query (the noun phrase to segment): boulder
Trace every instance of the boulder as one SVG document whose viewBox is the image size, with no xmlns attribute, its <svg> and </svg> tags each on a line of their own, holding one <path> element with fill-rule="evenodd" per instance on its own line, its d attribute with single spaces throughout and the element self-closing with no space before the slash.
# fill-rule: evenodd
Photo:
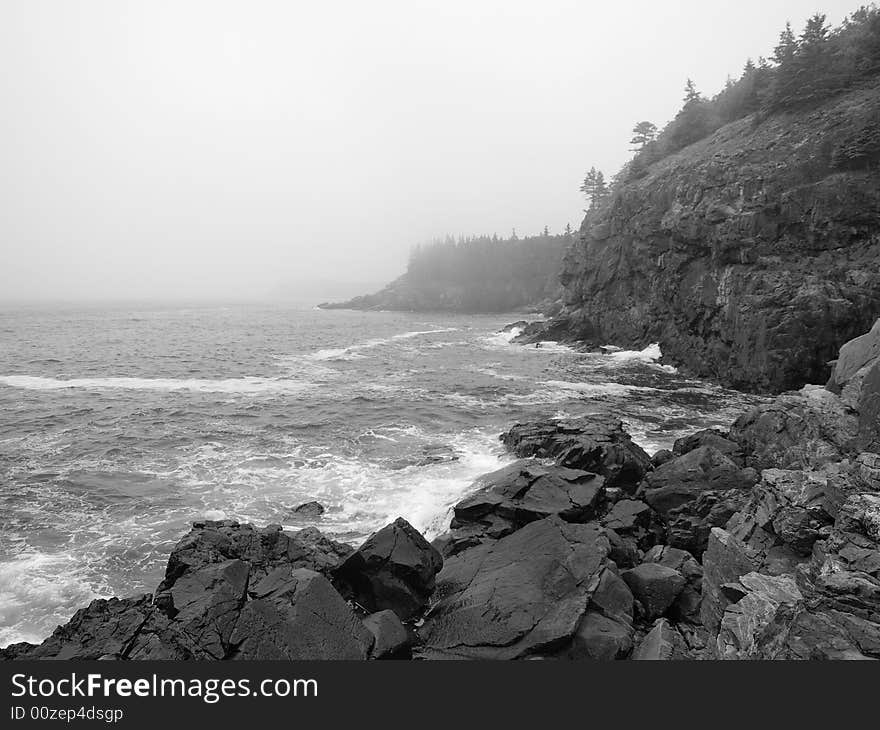
<svg viewBox="0 0 880 730">
<path fill-rule="evenodd" d="M 672 452 L 675 457 L 681 456 L 703 446 L 710 446 L 722 453 L 739 466 L 745 466 L 744 460 L 745 456 L 739 444 L 729 439 L 727 433 L 717 429 L 711 428 L 696 432 L 680 438 L 675 441 Z"/>
<path fill-rule="evenodd" d="M 660 449 L 651 456 L 651 463 L 654 468 L 658 467 L 674 458 L 673 452 L 667 449 Z"/>
<path fill-rule="evenodd" d="M 302 518 L 317 518 L 325 513 L 326 509 L 319 501 L 310 501 L 299 505 L 291 511 L 294 516 Z"/>
<path fill-rule="evenodd" d="M 862 383 L 856 408 L 858 413 L 859 425 L 858 442 L 859 448 L 875 452 L 880 452 L 880 361 L 876 361 L 871 367 L 866 369 Z"/>
<path fill-rule="evenodd" d="M 373 636 L 324 576 L 314 571 L 302 568 L 292 570 L 286 567 L 279 567 L 262 579 L 249 591 L 252 599 L 242 609 L 231 636 L 232 651 L 229 658 L 239 660 L 346 660 L 367 658 L 374 641 Z"/>
<path fill-rule="evenodd" d="M 769 576 L 753 572 L 741 576 L 738 582 L 742 597 L 724 610 L 716 643 L 716 656 L 721 659 L 754 659 L 760 657 L 761 647 L 766 640 L 767 629 L 776 618 L 781 607 L 791 608 L 800 604 L 803 598 L 792 575 Z"/>
<path fill-rule="evenodd" d="M 372 612 L 391 609 L 403 620 L 414 618 L 423 612 L 434 589 L 436 575 L 442 567 L 443 559 L 437 549 L 430 545 L 418 531 L 402 518 L 398 518 L 395 522 L 374 533 L 333 572 L 334 583 L 343 595 Z"/>
<path fill-rule="evenodd" d="M 394 612 L 388 609 L 371 614 L 363 619 L 364 625 L 374 637 L 374 641 L 370 656 L 375 659 L 408 658 L 411 642 L 409 634 L 406 628 Z"/>
<path fill-rule="evenodd" d="M 880 492 L 880 454 L 868 452 L 860 454 L 857 458 L 857 475 L 861 488 L 867 491 Z"/>
<path fill-rule="evenodd" d="M 528 523 L 554 514 L 569 522 L 584 522 L 594 516 L 597 507 L 604 495 L 604 479 L 592 473 L 564 467 L 544 466 L 534 460 L 522 460 L 482 477 L 474 485 L 477 491 L 454 506 L 451 526 L 454 535 L 457 530 L 470 526 L 469 534 L 474 532 L 473 527 L 478 526 L 486 536 L 495 539 L 511 533 Z"/>
<path fill-rule="evenodd" d="M 710 528 L 723 525 L 748 500 L 748 492 L 757 480 L 757 474 L 752 468 L 742 468 L 713 446 L 705 445 L 696 448 L 670 461 L 648 474 L 640 490 L 641 496 L 667 523 L 667 543 L 700 556 L 705 549 Z"/>
<path fill-rule="evenodd" d="M 702 596 L 702 587 L 703 569 L 699 562 L 688 551 L 665 545 L 656 545 L 645 554 L 643 563 L 658 563 L 674 570 L 681 574 L 686 581 L 684 587 L 667 612 L 672 619 L 678 622 L 700 623 L 700 607 Z"/>
<path fill-rule="evenodd" d="M 520 458 L 534 457 L 554 459 L 559 465 L 603 475 L 607 487 L 621 487 L 632 493 L 647 471 L 651 470 L 651 460 L 647 453 L 634 443 L 624 429 L 621 420 L 597 416 L 589 416 L 576 419 L 554 420 L 523 423 L 515 425 L 500 437 L 506 447 Z"/>
<path fill-rule="evenodd" d="M 608 557 L 610 546 L 603 529 L 594 524 L 572 524 L 554 516 L 529 524 L 504 538 L 475 546 L 447 560 L 437 580 L 436 601 L 427 615 L 420 633 L 423 643 L 420 654 L 426 658 L 512 659 L 580 651 L 586 653 L 591 642 L 590 636 L 606 633 L 596 626 L 586 627 L 579 647 L 573 647 L 573 639 L 590 611 L 606 612 L 592 601 L 606 571 L 617 572 Z M 626 603 L 615 581 L 606 578 L 608 589 L 603 595 L 618 595 L 612 606 Z M 607 651 L 608 641 L 602 636 L 597 653 Z"/>
<path fill-rule="evenodd" d="M 742 575 L 757 571 L 760 561 L 749 548 L 728 532 L 720 528 L 712 528 L 702 563 L 704 573 L 702 585 L 701 622 L 713 635 L 717 634 L 725 610 L 731 602 L 732 596 L 724 591 L 725 586 L 736 583 Z"/>
<path fill-rule="evenodd" d="M 684 640 L 673 625 L 664 617 L 656 620 L 652 628 L 642 639 L 633 652 L 631 658 L 633 660 L 658 660 L 665 661 L 690 659 L 687 646 Z"/>
<path fill-rule="evenodd" d="M 354 551 L 350 546 L 331 540 L 314 528 L 293 532 L 284 531 L 277 525 L 259 528 L 229 520 L 195 522 L 192 530 L 176 544 L 169 558 L 164 579 L 157 590 L 159 594 L 170 588 L 182 575 L 212 564 L 229 560 L 243 560 L 250 565 L 250 582 L 255 582 L 279 566 L 305 567 L 327 575 Z"/>
<path fill-rule="evenodd" d="M 650 620 L 663 616 L 679 596 L 686 584 L 686 580 L 678 571 L 659 563 L 644 563 L 622 573 L 623 580 L 629 587 L 636 601 L 641 605 L 645 618 Z"/>
<path fill-rule="evenodd" d="M 663 465 L 647 475 L 643 487 L 643 494 L 645 501 L 661 514 L 666 515 L 670 511 L 694 500 L 702 493 L 707 491 L 720 492 L 731 490 L 749 490 L 757 480 L 757 475 L 753 469 L 743 469 L 724 454 L 712 446 L 701 446 Z"/>
<path fill-rule="evenodd" d="M 638 549 L 645 550 L 654 545 L 664 535 L 664 529 L 656 513 L 645 503 L 639 500 L 623 499 L 614 503 L 611 508 L 601 520 L 602 524 L 626 539 L 631 538 Z"/>
<path fill-rule="evenodd" d="M 807 386 L 795 393 L 787 393 L 777 397 L 772 402 L 757 406 L 738 418 L 731 427 L 730 438 L 740 444 L 746 455 L 747 463 L 757 469 L 776 468 L 790 469 L 819 468 L 824 464 L 839 461 L 855 453 L 859 435 L 859 418 L 838 396 L 819 386 Z"/>
</svg>

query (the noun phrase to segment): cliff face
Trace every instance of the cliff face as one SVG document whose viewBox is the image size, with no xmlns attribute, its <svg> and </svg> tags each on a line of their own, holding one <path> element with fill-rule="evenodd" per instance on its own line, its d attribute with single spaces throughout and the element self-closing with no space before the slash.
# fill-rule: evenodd
<svg viewBox="0 0 880 730">
<path fill-rule="evenodd" d="M 759 391 L 778 391 L 826 380 L 840 344 L 869 328 L 880 312 L 880 86 L 843 95 L 814 110 L 771 117 L 758 124 L 752 117 L 729 124 L 715 134 L 650 167 L 645 177 L 622 186 L 605 209 L 587 214 L 579 240 L 567 251 L 561 276 L 569 337 L 637 347 L 657 341 L 670 359 L 692 373 L 735 387 Z"/>
</svg>

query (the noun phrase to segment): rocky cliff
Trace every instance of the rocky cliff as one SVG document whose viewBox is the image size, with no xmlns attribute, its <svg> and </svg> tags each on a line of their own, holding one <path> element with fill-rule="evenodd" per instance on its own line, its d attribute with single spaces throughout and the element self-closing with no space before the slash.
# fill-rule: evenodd
<svg viewBox="0 0 880 730">
<path fill-rule="evenodd" d="M 880 308 L 880 85 L 839 96 L 812 110 L 736 121 L 676 154 L 653 164 L 641 178 L 621 186 L 606 205 L 586 216 L 579 239 L 566 254 L 561 274 L 566 338 L 638 347 L 658 341 L 667 357 L 693 374 L 731 386 L 756 391 L 777 391 L 826 380 L 839 345 L 870 327 Z"/>
</svg>

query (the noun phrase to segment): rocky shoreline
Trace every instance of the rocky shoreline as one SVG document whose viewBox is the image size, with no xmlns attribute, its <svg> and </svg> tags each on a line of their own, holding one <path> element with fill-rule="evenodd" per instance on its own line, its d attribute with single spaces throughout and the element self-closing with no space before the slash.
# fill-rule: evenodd
<svg viewBox="0 0 880 730">
<path fill-rule="evenodd" d="M 843 345 L 828 384 L 786 393 L 740 416 L 727 432 L 707 429 L 678 440 L 672 450 L 646 454 L 614 419 L 596 417 L 517 424 L 501 437 L 518 462 L 480 478 L 455 508 L 449 531 L 431 544 L 402 518 L 378 531 L 356 550 L 309 528 L 295 532 L 228 521 L 199 521 L 172 551 L 163 580 L 152 595 L 95 600 L 38 646 L 21 642 L 0 650 L 0 659 L 594 659 L 878 659 L 880 651 L 880 319 L 871 331 Z"/>
</svg>

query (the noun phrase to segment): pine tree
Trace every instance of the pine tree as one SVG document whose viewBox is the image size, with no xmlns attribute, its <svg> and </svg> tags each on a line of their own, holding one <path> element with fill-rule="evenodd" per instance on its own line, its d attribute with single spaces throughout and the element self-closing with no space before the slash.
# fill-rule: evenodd
<svg viewBox="0 0 880 730">
<path fill-rule="evenodd" d="M 633 151 L 641 151 L 646 145 L 655 140 L 658 132 L 656 125 L 648 121 L 643 121 L 636 124 L 632 130 L 633 136 L 629 143 L 636 146 Z"/>
<path fill-rule="evenodd" d="M 779 66 L 783 66 L 793 59 L 798 49 L 798 43 L 792 30 L 790 22 L 787 22 L 785 28 L 780 34 L 778 43 L 774 50 L 772 58 Z"/>
<path fill-rule="evenodd" d="M 688 77 L 685 89 L 686 94 L 684 98 L 685 107 L 686 106 L 694 102 L 702 101 L 702 96 L 698 91 L 692 79 Z"/>
<path fill-rule="evenodd" d="M 608 189 L 602 172 L 594 167 L 589 170 L 580 189 L 587 197 L 592 208 L 601 203 L 608 195 Z"/>
</svg>

